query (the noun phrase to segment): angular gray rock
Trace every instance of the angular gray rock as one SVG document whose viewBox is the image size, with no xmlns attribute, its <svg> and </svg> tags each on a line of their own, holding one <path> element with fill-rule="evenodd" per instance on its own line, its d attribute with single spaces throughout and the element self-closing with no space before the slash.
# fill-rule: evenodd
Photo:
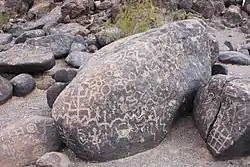
<svg viewBox="0 0 250 167">
<path fill-rule="evenodd" d="M 71 46 L 70 52 L 78 51 L 85 52 L 87 51 L 87 48 L 85 43 L 75 42 L 73 42 Z"/>
<path fill-rule="evenodd" d="M 6 79 L 1 76 L 0 77 L 0 105 L 6 102 L 6 101 L 12 97 L 13 88 L 10 82 Z"/>
<path fill-rule="evenodd" d="M 48 104 L 50 108 L 52 108 L 55 101 L 59 95 L 65 88 L 68 84 L 69 83 L 55 82 L 47 91 L 46 95 L 47 99 L 47 104 Z"/>
<path fill-rule="evenodd" d="M 94 8 L 94 0 L 65 0 L 63 5 L 62 6 L 62 12 L 63 16 L 65 16 L 69 15 L 71 19 L 74 18 L 78 17 L 79 16 L 84 12 L 90 11 L 89 10 Z"/>
<path fill-rule="evenodd" d="M 36 161 L 36 160 L 47 152 L 56 151 L 60 148 L 61 142 L 57 131 L 54 126 L 53 119 L 49 117 L 39 116 L 32 116 L 34 117 L 25 118 L 17 122 L 16 123 L 5 128 L 0 131 L 0 162 L 1 166 L 6 167 L 22 167 L 30 164 Z"/>
<path fill-rule="evenodd" d="M 95 1 L 95 5 L 96 9 L 103 10 L 105 10 L 112 7 L 112 2 L 109 0 L 105 0 L 103 1 Z"/>
<path fill-rule="evenodd" d="M 34 0 L 5 0 L 5 7 L 10 8 L 11 10 L 20 14 L 25 14 L 33 4 Z"/>
<path fill-rule="evenodd" d="M 53 78 L 54 78 L 56 82 L 64 82 L 66 83 L 72 81 L 72 79 L 76 76 L 77 72 L 77 71 L 78 70 L 69 68 L 67 69 L 61 69 L 55 72 L 54 76 L 53 74 Z"/>
<path fill-rule="evenodd" d="M 124 37 L 124 36 L 120 29 L 116 28 L 109 28 L 105 29 L 96 34 L 96 39 L 98 44 L 102 47 L 111 43 L 123 37 Z"/>
<path fill-rule="evenodd" d="M 59 58 L 63 57 L 69 53 L 71 48 L 71 46 L 75 39 L 75 37 L 71 35 L 67 34 L 63 34 L 59 35 L 52 35 L 41 37 L 28 39 L 26 42 L 26 43 L 31 45 L 38 46 L 50 47 L 52 51 L 55 58 Z"/>
<path fill-rule="evenodd" d="M 203 17 L 207 19 L 209 18 L 213 18 L 212 17 L 215 13 L 215 8 L 213 2 L 213 0 L 197 0 L 193 2 L 193 6 L 192 8 L 196 11 L 202 14 Z"/>
<path fill-rule="evenodd" d="M 2 34 L 1 32 L 0 37 L 0 45 L 3 45 L 7 44 L 11 42 L 13 38 L 12 34 Z"/>
<path fill-rule="evenodd" d="M 75 51 L 71 52 L 66 58 L 65 61 L 68 65 L 73 67 L 75 68 L 79 68 L 81 66 L 86 64 L 92 55 L 92 54 L 86 52 Z"/>
<path fill-rule="evenodd" d="M 60 34 L 67 33 L 74 35 L 78 35 L 85 36 L 91 32 L 88 29 L 81 25 L 77 23 L 69 23 L 67 24 L 60 24 L 56 26 L 51 28 L 48 30 L 50 35 L 56 35 Z"/>
<path fill-rule="evenodd" d="M 227 75 L 228 75 L 228 70 L 227 66 L 220 64 L 216 64 L 212 66 L 212 75 L 222 74 Z"/>
<path fill-rule="evenodd" d="M 36 167 L 74 167 L 70 165 L 72 164 L 71 163 L 67 155 L 59 152 L 50 152 L 48 153 L 47 153 L 41 157 L 36 161 Z"/>
<path fill-rule="evenodd" d="M 52 116 L 54 118 L 62 139 L 67 145 L 71 149 L 80 157 L 88 161 L 106 161 L 116 159 L 133 155 L 155 147 L 162 141 L 169 132 L 176 117 L 186 110 L 190 105 L 189 101 L 193 99 L 194 92 L 204 83 L 208 82 L 211 75 L 211 64 L 217 56 L 218 52 L 213 56 L 215 47 L 210 45 L 211 42 L 204 23 L 201 24 L 198 20 L 187 20 L 168 24 L 152 30 L 119 40 L 97 51 L 85 66 L 82 66 L 76 77 L 72 81 L 60 94 L 53 105 Z"/>
<path fill-rule="evenodd" d="M 55 26 L 61 22 L 62 22 L 64 17 L 62 15 L 61 8 L 62 7 L 58 6 L 56 7 L 50 12 L 32 24 L 35 26 L 36 25 L 44 25 L 43 28 L 46 29 L 50 27 L 51 27 Z"/>
<path fill-rule="evenodd" d="M 21 74 L 15 77 L 11 80 L 11 84 L 13 85 L 13 93 L 14 95 L 19 97 L 23 97 L 27 95 L 33 91 L 35 89 L 36 85 L 35 79 L 30 75 L 28 74 Z"/>
<path fill-rule="evenodd" d="M 26 73 L 43 72 L 52 68 L 55 64 L 55 60 L 52 51 L 48 48 L 40 46 L 36 46 L 27 44 L 17 44 L 8 50 L 3 52 L 0 52 L 0 72 L 3 73 L 3 72 L 10 73 Z"/>
<path fill-rule="evenodd" d="M 79 51 L 86 52 L 87 50 L 87 46 L 86 39 L 79 35 L 77 35 L 74 42 L 73 42 L 71 46 L 71 50 L 70 50 L 71 52 L 75 51 Z"/>
<path fill-rule="evenodd" d="M 44 27 L 44 23 L 28 22 L 25 23 L 21 24 L 11 24 L 3 28 L 5 33 L 6 32 L 9 33 L 13 35 L 13 37 L 17 37 L 21 35 L 26 31 L 34 30 L 38 29 L 42 29 Z"/>
<path fill-rule="evenodd" d="M 240 12 L 240 8 L 237 6 L 231 5 L 233 6 L 231 6 L 228 8 L 223 16 L 224 23 L 225 25 L 230 27 L 234 27 L 238 25 L 242 22 L 242 16 Z"/>
<path fill-rule="evenodd" d="M 208 84 L 201 87 L 197 94 L 195 101 L 194 116 L 195 123 L 198 129 L 201 136 L 207 144 L 208 148 L 214 157 L 220 159 L 229 159 L 243 156 L 250 153 L 250 134 L 249 136 L 250 130 L 249 122 L 250 120 L 249 112 L 250 96 L 250 80 L 232 76 L 220 75 L 214 75 Z"/>
<path fill-rule="evenodd" d="M 42 1 L 38 1 L 38 3 L 34 4 L 30 10 L 29 9 L 27 16 L 28 14 L 29 19 L 39 19 L 44 16 L 48 13 L 55 8 L 56 5 L 53 0 L 44 0 Z"/>
<path fill-rule="evenodd" d="M 15 43 L 16 44 L 20 43 L 24 43 L 28 38 L 34 38 L 44 36 L 46 35 L 46 32 L 43 30 L 39 30 L 39 29 L 37 30 L 32 30 L 26 31 L 16 38 Z"/>
<path fill-rule="evenodd" d="M 235 51 L 220 51 L 218 59 L 221 63 L 227 64 L 242 65 L 250 65 L 250 56 L 248 56 L 242 53 Z"/>
</svg>

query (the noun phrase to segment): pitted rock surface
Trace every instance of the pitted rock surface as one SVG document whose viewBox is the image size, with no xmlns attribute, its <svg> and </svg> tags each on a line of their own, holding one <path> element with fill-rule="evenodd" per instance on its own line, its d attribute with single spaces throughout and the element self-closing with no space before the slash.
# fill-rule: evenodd
<svg viewBox="0 0 250 167">
<path fill-rule="evenodd" d="M 53 119 L 49 117 L 39 116 L 32 116 L 34 117 L 27 118 L 19 121 L 12 125 L 11 125 L 0 131 L 0 163 L 2 167 L 22 167 L 34 162 L 40 157 L 46 153 L 49 152 L 58 150 L 60 146 L 60 139 L 58 134 L 54 126 Z"/>
<path fill-rule="evenodd" d="M 43 72 L 52 68 L 55 64 L 55 60 L 51 50 L 48 48 L 40 46 L 36 46 L 27 44 L 17 44 L 8 50 L 3 52 L 0 52 L 0 72 L 3 73 L 3 72 L 10 73 L 24 73 Z"/>
<path fill-rule="evenodd" d="M 211 48 L 206 28 L 198 20 L 187 20 L 165 25 L 159 28 L 119 40 L 107 46 L 96 52 L 87 64 L 81 68 L 78 74 L 66 88 L 59 95 L 53 106 L 52 115 L 56 123 L 62 139 L 67 145 L 71 149 L 79 156 L 84 159 L 90 161 L 105 161 L 128 156 L 150 149 L 158 145 L 164 138 L 169 131 L 175 117 L 187 107 L 184 102 L 190 100 L 189 95 L 193 93 L 200 85 L 207 82 L 211 75 L 211 57 L 215 57 Z"/>
<path fill-rule="evenodd" d="M 250 154 L 250 145 L 249 147 L 250 139 L 250 128 L 249 124 L 250 118 L 249 114 L 250 100 L 250 80 L 241 78 L 240 77 L 220 75 L 215 75 L 217 76 L 213 76 L 209 83 L 201 88 L 198 93 L 195 102 L 194 117 L 196 125 L 202 138 L 205 140 L 210 151 L 215 158 L 222 159 L 228 159 L 236 157 L 244 156 L 246 153 Z"/>
</svg>

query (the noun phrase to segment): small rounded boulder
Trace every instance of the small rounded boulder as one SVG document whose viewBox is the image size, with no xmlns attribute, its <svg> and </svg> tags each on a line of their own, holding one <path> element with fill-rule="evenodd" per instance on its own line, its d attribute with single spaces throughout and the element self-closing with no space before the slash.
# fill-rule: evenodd
<svg viewBox="0 0 250 167">
<path fill-rule="evenodd" d="M 17 76 L 12 79 L 11 82 L 13 86 L 13 93 L 15 96 L 22 97 L 27 95 L 33 91 L 35 89 L 36 85 L 35 79 L 30 75 L 28 74 L 21 74 Z"/>
</svg>

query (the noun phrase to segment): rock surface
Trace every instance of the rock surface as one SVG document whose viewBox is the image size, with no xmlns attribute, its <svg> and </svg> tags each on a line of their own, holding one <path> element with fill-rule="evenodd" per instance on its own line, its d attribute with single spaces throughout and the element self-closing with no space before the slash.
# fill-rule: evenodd
<svg viewBox="0 0 250 167">
<path fill-rule="evenodd" d="M 242 53 L 235 51 L 221 51 L 219 54 L 218 60 L 223 63 L 226 64 L 245 65 L 250 65 L 250 56 L 245 55 Z"/>
<path fill-rule="evenodd" d="M 46 95 L 47 99 L 47 104 L 48 104 L 50 108 L 52 108 L 55 101 L 59 95 L 65 88 L 68 84 L 66 83 L 59 82 L 55 82 L 47 91 Z"/>
<path fill-rule="evenodd" d="M 239 77 L 220 75 L 216 75 L 211 79 L 209 83 L 201 88 L 198 93 L 195 102 L 194 116 L 195 122 L 201 136 L 206 142 L 209 149 L 215 158 L 221 159 L 225 159 L 244 156 L 246 154 L 250 153 L 249 144 L 250 140 L 250 136 L 249 134 L 250 130 L 249 123 L 250 118 L 248 113 L 249 109 L 250 97 L 250 80 L 244 79 Z"/>
<path fill-rule="evenodd" d="M 12 34 L 0 34 L 0 45 L 4 45 L 10 43 L 11 42 L 13 38 Z"/>
<path fill-rule="evenodd" d="M 56 71 L 57 72 L 53 75 L 53 79 L 54 78 L 56 82 L 65 82 L 65 83 L 69 82 L 76 76 L 77 72 L 78 71 L 74 69 L 70 69 L 71 68 L 67 69 L 63 69 Z"/>
<path fill-rule="evenodd" d="M 113 42 L 123 37 L 123 35 L 120 29 L 116 28 L 107 28 L 109 29 L 105 29 L 100 32 L 96 34 L 97 43 L 102 47 L 111 43 L 112 42 Z"/>
<path fill-rule="evenodd" d="M 53 55 L 50 49 L 45 47 L 26 44 L 17 44 L 8 50 L 4 52 L 0 52 L 0 72 L 15 73 L 25 73 L 42 72 L 46 70 L 51 69 L 55 64 L 55 60 Z"/>
<path fill-rule="evenodd" d="M 48 117 L 38 116 L 34 116 L 32 117 L 23 119 L 17 122 L 16 123 L 5 128 L 0 131 L 0 162 L 1 166 L 6 167 L 22 167 L 34 162 L 40 157 L 46 153 L 49 152 L 58 150 L 60 146 L 60 139 L 58 134 L 53 124 L 53 119 Z"/>
<path fill-rule="evenodd" d="M 20 43 L 24 43 L 28 38 L 34 38 L 44 36 L 46 35 L 46 32 L 43 30 L 29 30 L 31 31 L 26 31 L 22 34 L 16 38 L 15 42 L 16 44 Z"/>
<path fill-rule="evenodd" d="M 217 55 L 212 55 L 213 52 L 206 29 L 198 20 L 187 20 L 165 25 L 156 29 L 120 40 L 103 48 L 94 54 L 86 66 L 82 67 L 78 74 L 59 96 L 53 106 L 52 115 L 55 120 L 62 139 L 67 145 L 71 149 L 80 157 L 89 161 L 105 161 L 133 155 L 152 148 L 158 145 L 169 132 L 175 117 L 186 110 L 186 103 L 193 98 L 192 94 L 198 87 L 209 79 L 211 75 L 211 63 Z M 167 79 L 171 76 L 171 80 Z"/>
<path fill-rule="evenodd" d="M 90 53 L 77 51 L 74 51 L 72 52 L 66 57 L 65 62 L 70 66 L 71 66 L 75 68 L 79 68 L 81 66 L 86 64 L 92 55 Z"/>
<path fill-rule="evenodd" d="M 51 152 L 47 153 L 41 157 L 36 161 L 36 167 L 72 167 L 71 164 L 70 160 L 69 160 L 68 156 L 62 153 L 56 152 Z"/>
<path fill-rule="evenodd" d="M 79 35 L 86 36 L 89 32 L 90 31 L 83 26 L 77 23 L 69 23 L 67 24 L 60 24 L 50 29 L 49 30 L 49 34 L 52 35 L 58 34 L 69 33 L 73 35 Z"/>
<path fill-rule="evenodd" d="M 11 80 L 11 84 L 13 85 L 13 94 L 16 96 L 21 97 L 25 96 L 30 93 L 35 89 L 36 85 L 35 79 L 30 75 L 28 74 L 21 74 L 15 77 Z"/>
<path fill-rule="evenodd" d="M 62 22 L 63 18 L 61 11 L 61 7 L 60 6 L 56 6 L 58 7 L 55 7 L 52 11 L 48 13 L 44 16 L 32 24 L 32 26 L 37 26 L 42 25 L 44 29 L 45 29 L 55 26 L 61 22 Z"/>
<path fill-rule="evenodd" d="M 70 52 L 71 46 L 75 39 L 75 37 L 71 35 L 63 34 L 59 34 L 61 35 L 52 35 L 36 38 L 29 39 L 25 42 L 28 44 L 34 45 L 35 46 L 39 46 L 50 47 L 55 57 L 56 58 L 60 58 L 66 55 Z"/>
<path fill-rule="evenodd" d="M 13 90 L 13 88 L 10 82 L 6 79 L 1 76 L 0 77 L 0 105 L 7 101 L 7 100 L 11 98 Z"/>
</svg>

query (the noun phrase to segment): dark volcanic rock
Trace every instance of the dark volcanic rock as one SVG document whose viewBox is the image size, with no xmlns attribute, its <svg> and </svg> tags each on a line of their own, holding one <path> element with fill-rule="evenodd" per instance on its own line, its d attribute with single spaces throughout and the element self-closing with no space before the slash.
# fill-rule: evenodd
<svg viewBox="0 0 250 167">
<path fill-rule="evenodd" d="M 203 86 L 198 92 L 195 102 L 194 115 L 195 122 L 201 136 L 205 140 L 210 151 L 215 158 L 224 159 L 231 159 L 231 158 L 243 156 L 250 153 L 250 145 L 249 147 L 250 139 L 250 128 L 249 124 L 250 118 L 249 114 L 250 94 L 250 80 L 230 76 L 222 75 L 217 75 L 212 77 L 212 78 L 208 84 Z"/>
<path fill-rule="evenodd" d="M 48 30 L 50 35 L 55 35 L 59 34 L 68 33 L 74 35 L 79 35 L 86 36 L 89 32 L 90 31 L 83 26 L 77 23 L 69 23 L 67 24 L 60 24 L 55 27 L 51 28 Z"/>
<path fill-rule="evenodd" d="M 250 57 L 246 55 L 245 55 L 242 53 L 235 51 L 220 51 L 218 59 L 221 63 L 227 64 L 242 65 L 250 65 Z"/>
<path fill-rule="evenodd" d="M 0 45 L 4 45 L 10 43 L 11 42 L 13 37 L 12 34 L 0 34 Z"/>
<path fill-rule="evenodd" d="M 55 64 L 55 60 L 50 48 L 48 48 L 40 46 L 35 46 L 27 44 L 17 44 L 8 50 L 4 52 L 0 52 L 0 72 L 13 73 L 26 73 L 43 72 L 52 68 Z"/>
<path fill-rule="evenodd" d="M 210 45 L 210 39 L 208 34 L 204 25 L 197 20 L 186 20 L 184 21 L 167 24 L 155 29 L 119 40 L 97 51 L 85 66 L 82 66 L 77 75 L 58 97 L 53 106 L 52 115 L 55 121 L 63 141 L 80 157 L 89 161 L 105 161 L 133 155 L 146 150 L 153 148 L 159 144 L 169 132 L 172 124 L 177 116 L 183 112 L 192 104 L 186 102 L 191 101 L 197 88 L 208 81 L 211 75 L 211 66 L 218 53 L 212 55 L 214 47 Z"/>
<path fill-rule="evenodd" d="M 77 74 L 77 70 L 68 68 L 69 69 L 61 69 L 55 72 L 54 76 L 53 74 L 53 78 L 54 78 L 56 82 L 66 82 L 66 83 L 71 81 L 76 75 Z"/>
<path fill-rule="evenodd" d="M 46 34 L 44 30 L 29 30 L 31 31 L 26 31 L 22 34 L 16 38 L 15 43 L 16 44 L 20 43 L 24 43 L 28 38 L 34 38 L 39 37 L 47 35 Z"/>
<path fill-rule="evenodd" d="M 234 27 L 238 25 L 242 22 L 242 18 L 243 19 L 241 14 L 240 12 L 240 8 L 237 6 L 232 5 L 232 6 L 229 7 L 223 16 L 224 23 L 225 25 L 230 27 Z"/>
<path fill-rule="evenodd" d="M 46 98 L 47 96 L 47 104 L 50 105 L 48 106 L 52 108 L 55 101 L 59 95 L 65 88 L 68 84 L 66 83 L 59 82 L 55 82 L 47 91 Z"/>
<path fill-rule="evenodd" d="M 59 6 L 56 7 L 49 13 L 38 20 L 33 24 L 37 25 L 44 24 L 44 28 L 43 26 L 44 29 L 55 26 L 61 22 L 62 22 L 63 18 L 61 11 L 61 7 Z"/>
<path fill-rule="evenodd" d="M 227 66 L 219 64 L 216 64 L 212 66 L 212 75 L 222 74 L 227 75 L 228 75 L 228 70 Z"/>
<path fill-rule="evenodd" d="M 17 122 L 16 123 L 5 128 L 0 131 L 0 163 L 2 167 L 22 167 L 30 164 L 36 161 L 36 160 L 47 152 L 56 151 L 60 148 L 61 142 L 57 131 L 54 126 L 53 119 L 49 117 L 37 116 L 26 118 Z"/>
<path fill-rule="evenodd" d="M 6 101 L 12 97 L 13 88 L 10 82 L 6 79 L 1 76 L 0 77 L 0 105 L 6 102 Z"/>
<path fill-rule="evenodd" d="M 193 5 L 193 9 L 198 12 L 201 13 L 204 18 L 209 19 L 207 18 L 212 18 L 212 17 L 215 13 L 215 8 L 212 0 L 198 0 L 194 1 Z"/>
<path fill-rule="evenodd" d="M 85 52 L 87 51 L 87 47 L 86 38 L 85 40 L 82 36 L 78 35 L 77 35 L 74 42 L 73 42 L 71 46 L 71 50 L 70 50 L 71 52 L 76 51 L 80 51 Z"/>
<path fill-rule="evenodd" d="M 42 29 L 44 26 L 44 24 L 42 23 L 38 23 L 40 24 L 33 22 L 27 22 L 23 24 L 18 24 L 10 25 L 4 28 L 4 31 L 11 34 L 15 37 L 17 37 L 21 35 L 26 31 L 34 30 L 38 29 Z"/>
<path fill-rule="evenodd" d="M 31 75 L 27 74 L 21 74 L 15 77 L 11 80 L 11 83 L 13 86 L 14 91 L 13 92 L 15 96 L 21 97 L 25 96 L 30 93 L 35 89 L 36 84 L 35 80 Z"/>
<path fill-rule="evenodd" d="M 70 52 L 71 46 L 75 39 L 75 37 L 71 35 L 66 34 L 63 34 L 59 35 L 53 35 L 41 37 L 29 39 L 25 42 L 28 44 L 34 45 L 35 46 L 39 46 L 50 47 L 56 59 L 57 58 L 63 57 L 66 55 Z"/>
<path fill-rule="evenodd" d="M 67 155 L 59 152 L 51 152 L 47 153 L 41 157 L 36 161 L 36 167 L 72 167 L 71 164 L 71 163 Z"/>
<path fill-rule="evenodd" d="M 19 14 L 25 14 L 33 4 L 34 0 L 5 0 L 5 7 L 9 8 L 13 11 L 17 12 Z"/>
<path fill-rule="evenodd" d="M 65 61 L 68 65 L 73 67 L 75 68 L 79 68 L 81 66 L 86 64 L 91 56 L 93 55 L 91 54 L 86 52 L 74 51 L 75 52 L 71 52 L 66 58 Z"/>
<path fill-rule="evenodd" d="M 83 12 L 87 13 L 89 10 L 94 8 L 94 0 L 65 0 L 63 5 L 62 6 L 62 12 L 63 16 L 65 16 L 69 15 L 71 19 L 79 16 L 84 13 Z"/>
</svg>

